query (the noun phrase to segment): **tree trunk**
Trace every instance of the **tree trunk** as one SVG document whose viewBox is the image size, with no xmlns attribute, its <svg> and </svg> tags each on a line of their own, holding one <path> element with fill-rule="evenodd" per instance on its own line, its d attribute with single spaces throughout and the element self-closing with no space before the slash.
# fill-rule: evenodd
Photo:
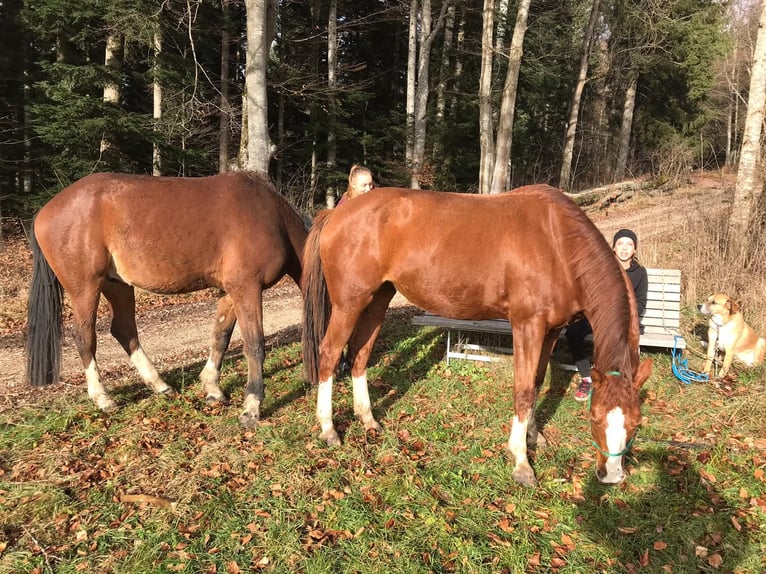
<svg viewBox="0 0 766 574">
<path fill-rule="evenodd" d="M 423 166 L 426 131 L 426 110 L 428 101 L 430 46 L 429 37 L 431 33 L 431 0 L 421 0 L 421 14 L 419 30 L 419 42 L 417 74 L 416 83 L 413 134 L 413 151 L 410 187 L 414 189 L 420 189 Z"/>
<path fill-rule="evenodd" d="M 618 142 L 618 149 L 615 172 L 614 173 L 614 181 L 621 181 L 625 176 L 627 167 L 627 163 L 634 110 L 637 86 L 637 74 L 633 73 L 630 78 L 628 86 L 625 95 L 622 118 Z"/>
<path fill-rule="evenodd" d="M 162 88 L 160 80 L 159 67 L 159 63 L 162 52 L 162 38 L 158 23 L 158 28 L 154 34 L 153 43 L 153 66 L 154 70 L 153 85 L 153 120 L 154 124 L 155 140 L 153 144 L 152 171 L 154 176 L 162 176 L 161 163 L 161 151 L 158 140 L 161 129 L 160 123 L 162 118 Z"/>
<path fill-rule="evenodd" d="M 246 84 L 247 100 L 247 159 L 246 168 L 268 177 L 272 148 L 269 137 L 268 123 L 267 72 L 269 49 L 273 38 L 277 7 L 276 0 L 246 0 L 247 42 Z"/>
<path fill-rule="evenodd" d="M 559 180 L 559 186 L 568 191 L 571 184 L 571 169 L 575 138 L 579 115 L 581 98 L 587 78 L 589 57 L 593 34 L 599 11 L 600 0 L 593 0 L 588 24 L 583 37 L 580 65 L 578 76 L 570 104 L 568 121 Z"/>
<path fill-rule="evenodd" d="M 479 101 L 480 160 L 479 183 L 479 192 L 486 195 L 490 190 L 494 152 L 493 144 L 494 128 L 492 118 L 492 100 L 491 87 L 493 48 L 494 10 L 494 0 L 484 0 L 483 13 L 481 69 L 478 95 Z"/>
<path fill-rule="evenodd" d="M 762 186 L 761 143 L 762 127 L 766 105 L 766 2 L 761 9 L 756 43 L 753 57 L 746 117 L 734 195 L 734 200 L 730 220 L 731 236 L 738 248 L 736 252 L 741 254 L 743 264 L 748 231 L 761 194 Z"/>
<path fill-rule="evenodd" d="M 230 0 L 222 0 L 221 7 L 222 7 L 224 24 L 221 34 L 221 48 L 220 91 L 219 132 L 218 143 L 219 141 L 219 173 L 224 173 L 228 171 L 229 153 L 229 146 L 230 140 L 229 133 L 231 113 L 231 109 L 229 100 L 230 94 L 230 74 L 229 70 L 230 62 L 230 56 L 231 36 L 228 30 L 230 10 Z"/>
<path fill-rule="evenodd" d="M 326 194 L 326 204 L 328 208 L 334 207 L 336 194 L 335 181 L 334 176 L 336 165 L 337 141 L 336 137 L 337 103 L 336 95 L 337 85 L 336 73 L 337 69 L 337 0 L 331 0 L 329 9 L 328 24 L 327 66 L 329 101 L 327 144 L 327 173 L 332 178 L 327 187 Z"/>
<path fill-rule="evenodd" d="M 405 161 L 408 169 L 411 173 L 413 163 L 415 108 L 415 98 L 417 63 L 417 28 L 418 4 L 417 0 L 411 0 L 409 19 L 406 94 L 406 124 Z"/>
<path fill-rule="evenodd" d="M 105 56 L 105 65 L 115 77 L 119 77 L 123 67 L 124 39 L 122 35 L 118 33 L 110 33 L 106 39 Z M 103 93 L 103 102 L 119 107 L 121 94 L 119 81 L 110 81 L 105 82 Z M 110 134 L 105 132 L 102 136 L 100 147 L 102 158 L 110 167 L 115 168 L 115 158 L 116 150 L 114 150 Z"/>
<path fill-rule="evenodd" d="M 515 114 L 515 104 L 519 73 L 523 51 L 523 43 L 527 27 L 527 21 L 531 0 L 520 0 L 517 11 L 515 26 L 509 52 L 509 64 L 502 99 L 499 124 L 495 144 L 494 165 L 490 189 L 490 193 L 496 194 L 505 190 L 509 184 L 509 169 L 513 122 Z"/>
<path fill-rule="evenodd" d="M 445 32 L 442 47 L 439 74 L 439 79 L 436 90 L 436 114 L 435 118 L 437 131 L 441 134 L 444 124 L 446 105 L 446 94 L 447 80 L 450 69 L 450 57 L 452 50 L 453 37 L 455 17 L 455 7 L 451 4 L 447 11 L 447 18 L 445 24 Z M 432 156 L 432 162 L 437 160 L 442 156 L 441 147 L 438 141 L 434 144 Z"/>
</svg>

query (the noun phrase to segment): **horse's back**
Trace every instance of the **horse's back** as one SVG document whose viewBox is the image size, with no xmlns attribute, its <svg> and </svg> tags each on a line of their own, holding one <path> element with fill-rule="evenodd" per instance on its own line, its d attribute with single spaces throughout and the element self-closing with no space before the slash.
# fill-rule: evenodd
<svg viewBox="0 0 766 574">
<path fill-rule="evenodd" d="M 390 188 L 378 189 L 339 208 L 323 233 L 325 267 L 335 265 L 338 273 L 346 273 L 341 267 L 354 261 L 353 268 L 346 271 L 368 278 L 371 289 L 378 281 L 390 281 L 414 304 L 439 314 L 459 318 L 507 317 L 513 312 L 523 315 L 536 312 L 535 307 L 541 305 L 563 310 L 561 317 L 580 307 L 575 279 L 565 263 L 571 246 L 564 240 L 573 236 L 571 229 L 592 225 L 577 207 L 558 190 L 548 186 L 528 186 L 510 192 L 488 196 Z"/>
<path fill-rule="evenodd" d="M 294 257 L 288 242 L 285 216 L 300 218 L 263 178 L 243 171 L 214 176 L 195 178 L 178 178 L 106 173 L 93 174 L 79 180 L 56 195 L 40 210 L 36 219 L 35 232 L 41 247 L 57 275 L 67 277 L 66 267 L 77 263 L 82 276 L 100 277 L 108 275 L 144 289 L 166 293 L 189 291 L 209 286 L 226 288 L 224 276 L 233 277 L 239 264 L 250 274 L 255 270 L 262 276 L 257 279 L 269 284 L 281 277 L 286 260 Z"/>
</svg>

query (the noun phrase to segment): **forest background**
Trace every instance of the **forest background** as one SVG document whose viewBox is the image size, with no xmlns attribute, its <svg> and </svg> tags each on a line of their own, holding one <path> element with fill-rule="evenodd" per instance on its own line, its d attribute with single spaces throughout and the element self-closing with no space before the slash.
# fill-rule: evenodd
<svg viewBox="0 0 766 574">
<path fill-rule="evenodd" d="M 25 219 L 60 189 L 94 170 L 197 177 L 236 168 L 267 172 L 281 192 L 306 211 L 336 201 L 352 162 L 368 164 L 379 183 L 465 192 L 489 192 L 533 182 L 547 182 L 575 191 L 639 175 L 677 179 L 693 169 L 736 167 L 744 127 L 761 3 L 751 0 L 593 0 L 449 1 L 321 0 L 199 0 L 154 2 L 143 0 L 0 0 L 0 217 Z"/>
</svg>

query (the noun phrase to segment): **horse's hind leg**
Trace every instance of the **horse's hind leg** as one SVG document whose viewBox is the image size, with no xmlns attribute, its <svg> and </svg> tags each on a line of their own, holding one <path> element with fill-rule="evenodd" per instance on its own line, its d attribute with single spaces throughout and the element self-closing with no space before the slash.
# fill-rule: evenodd
<svg viewBox="0 0 766 574">
<path fill-rule="evenodd" d="M 102 384 L 96 358 L 97 339 L 95 329 L 95 324 L 100 292 L 97 285 L 90 285 L 83 281 L 77 290 L 70 287 L 69 291 L 73 316 L 73 331 L 76 346 L 84 367 L 89 396 L 99 409 L 105 412 L 116 410 L 116 405 Z"/>
<path fill-rule="evenodd" d="M 112 319 L 110 331 L 129 356 L 132 363 L 147 386 L 157 393 L 172 397 L 176 395 L 175 390 L 166 384 L 157 371 L 153 364 L 144 352 L 139 342 L 135 317 L 135 299 L 133 287 L 115 280 L 107 280 L 103 287 L 103 293 L 112 308 Z"/>
<path fill-rule="evenodd" d="M 349 353 L 353 360 L 351 372 L 353 387 L 354 412 L 363 424 L 366 430 L 380 431 L 381 427 L 372 414 L 368 389 L 367 370 L 367 364 L 384 319 L 387 308 L 396 291 L 390 283 L 385 283 L 375 295 L 372 301 L 361 315 L 356 328 L 349 342 Z"/>
<path fill-rule="evenodd" d="M 262 317 L 262 292 L 260 286 L 255 286 L 251 289 L 243 292 L 236 299 L 232 298 L 235 313 L 239 321 L 243 340 L 243 350 L 248 366 L 248 381 L 245 391 L 243 410 L 239 418 L 240 424 L 246 428 L 254 428 L 260 418 L 260 407 L 265 397 L 263 375 L 263 364 L 265 356 Z"/>
<path fill-rule="evenodd" d="M 237 319 L 232 300 L 228 295 L 224 295 L 218 302 L 216 313 L 216 320 L 214 325 L 210 353 L 207 363 L 201 372 L 200 377 L 206 396 L 207 403 L 221 402 L 228 403 L 228 399 L 219 386 L 220 372 L 224 355 L 229 345 Z"/>
</svg>

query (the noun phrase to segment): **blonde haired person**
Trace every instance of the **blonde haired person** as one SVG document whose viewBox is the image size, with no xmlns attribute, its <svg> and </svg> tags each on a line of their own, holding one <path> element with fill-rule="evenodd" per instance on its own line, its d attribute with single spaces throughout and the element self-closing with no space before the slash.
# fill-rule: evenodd
<svg viewBox="0 0 766 574">
<path fill-rule="evenodd" d="M 355 163 L 351 168 L 349 173 L 347 190 L 338 202 L 338 206 L 349 200 L 368 192 L 374 188 L 373 176 L 371 170 L 364 166 Z"/>
</svg>

